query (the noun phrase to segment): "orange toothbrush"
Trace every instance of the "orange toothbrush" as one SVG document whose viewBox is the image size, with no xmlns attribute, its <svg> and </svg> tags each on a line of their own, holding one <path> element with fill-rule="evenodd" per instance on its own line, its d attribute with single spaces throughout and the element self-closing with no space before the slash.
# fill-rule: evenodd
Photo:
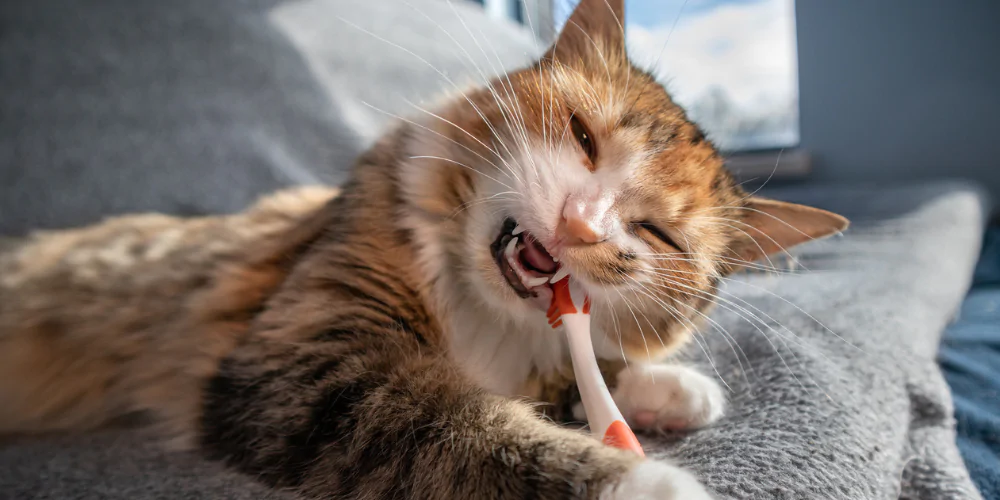
<svg viewBox="0 0 1000 500">
<path fill-rule="evenodd" d="M 552 285 L 553 295 L 551 304 L 547 314 L 551 328 L 563 327 L 567 335 L 574 371 L 584 407 L 588 418 L 591 431 L 595 436 L 599 436 L 605 444 L 632 451 L 644 457 L 644 453 L 636 437 L 629 427 L 615 404 L 599 370 L 590 335 L 590 301 L 583 290 L 566 276 Z"/>
</svg>

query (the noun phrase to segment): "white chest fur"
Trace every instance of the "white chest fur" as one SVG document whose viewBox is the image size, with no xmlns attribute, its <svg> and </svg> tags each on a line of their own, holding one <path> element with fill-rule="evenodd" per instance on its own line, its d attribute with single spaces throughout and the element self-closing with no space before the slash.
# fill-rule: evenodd
<svg viewBox="0 0 1000 500">
<path fill-rule="evenodd" d="M 536 317 L 524 318 L 518 321 L 502 318 L 489 317 L 489 313 L 481 310 L 475 312 L 467 311 L 454 313 L 449 330 L 450 354 L 467 375 L 483 388 L 497 394 L 514 396 L 533 372 L 543 376 L 561 369 L 569 361 L 569 353 L 564 331 L 551 329 L 543 313 L 538 312 Z M 610 342 L 604 334 L 595 330 L 592 334 L 595 350 L 599 358 L 612 359 L 619 358 L 621 354 L 617 344 Z"/>
</svg>

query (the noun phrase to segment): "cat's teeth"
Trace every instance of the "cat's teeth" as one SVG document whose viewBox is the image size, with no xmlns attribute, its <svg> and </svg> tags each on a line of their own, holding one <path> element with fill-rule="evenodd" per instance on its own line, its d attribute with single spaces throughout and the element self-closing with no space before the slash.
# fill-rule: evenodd
<svg viewBox="0 0 1000 500">
<path fill-rule="evenodd" d="M 507 260 L 512 260 L 514 256 L 515 249 L 519 239 L 515 237 L 510 240 L 505 249 L 505 256 L 509 259 Z"/>
<path fill-rule="evenodd" d="M 560 262 L 559 258 L 554 256 L 551 256 L 552 260 L 557 263 Z"/>
<path fill-rule="evenodd" d="M 546 284 L 548 281 L 548 277 L 542 276 L 543 277 L 529 278 L 524 280 L 524 284 L 528 286 L 529 288 L 534 287 L 540 286 Z"/>
<path fill-rule="evenodd" d="M 518 224 L 515 228 L 512 233 L 512 235 L 516 236 L 520 234 L 524 231 L 524 228 Z"/>
<path fill-rule="evenodd" d="M 569 275 L 569 270 L 567 267 L 563 266 L 553 275 L 549 281 L 551 283 L 556 283 L 564 278 Z"/>
</svg>

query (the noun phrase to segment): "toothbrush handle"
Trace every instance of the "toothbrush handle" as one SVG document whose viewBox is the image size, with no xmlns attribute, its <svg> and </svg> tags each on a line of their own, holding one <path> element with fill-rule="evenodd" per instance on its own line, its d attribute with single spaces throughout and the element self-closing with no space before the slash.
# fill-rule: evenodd
<svg viewBox="0 0 1000 500">
<path fill-rule="evenodd" d="M 602 442 L 607 445 L 631 451 L 641 456 L 645 456 L 637 438 L 625 422 L 614 402 L 600 373 L 590 336 L 590 300 L 580 289 L 570 286 L 570 281 L 568 277 L 553 284 L 553 300 L 548 312 L 549 323 L 553 328 L 564 327 L 567 337 L 574 368 L 581 397 L 593 434 L 602 436 Z"/>
<path fill-rule="evenodd" d="M 589 315 L 573 313 L 562 316 L 569 344 L 570 352 L 583 405 L 589 421 L 592 433 L 600 437 L 605 444 L 636 452 L 639 456 L 645 456 L 637 439 L 628 426 L 614 402 L 602 377 L 594 354 L 589 332 Z"/>
</svg>

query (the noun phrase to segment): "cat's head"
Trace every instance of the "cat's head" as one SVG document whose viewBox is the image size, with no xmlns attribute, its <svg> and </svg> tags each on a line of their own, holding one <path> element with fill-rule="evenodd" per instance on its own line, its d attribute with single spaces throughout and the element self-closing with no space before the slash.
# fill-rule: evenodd
<svg viewBox="0 0 1000 500">
<path fill-rule="evenodd" d="M 567 272 L 582 283 L 592 296 L 594 320 L 628 352 L 639 353 L 683 340 L 712 298 L 720 278 L 741 265 L 806 241 L 844 230 L 848 221 L 827 211 L 749 196 L 734 183 L 715 148 L 649 73 L 634 66 L 627 57 L 622 25 L 622 0 L 582 0 L 551 49 L 533 66 L 493 80 L 489 87 L 465 93 L 422 121 L 408 150 L 412 159 L 403 180 L 404 188 L 421 213 L 436 215 L 435 230 L 421 235 L 425 262 L 449 302 L 473 303 L 506 320 L 544 323 L 550 294 L 549 281 Z"/>
</svg>

